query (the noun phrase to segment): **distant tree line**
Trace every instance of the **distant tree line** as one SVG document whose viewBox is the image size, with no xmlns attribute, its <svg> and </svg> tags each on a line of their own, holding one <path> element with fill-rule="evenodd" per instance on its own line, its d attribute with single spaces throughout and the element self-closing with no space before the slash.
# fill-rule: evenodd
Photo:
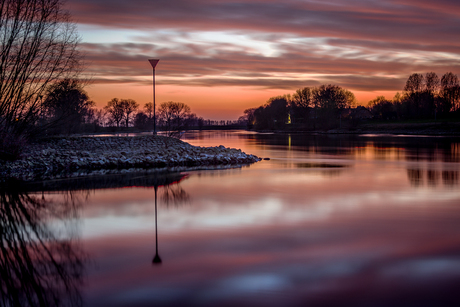
<svg viewBox="0 0 460 307">
<path fill-rule="evenodd" d="M 355 102 L 355 95 L 348 90 L 340 87 L 340 86 L 328 84 L 317 87 L 306 87 L 299 89 L 292 95 L 285 95 L 270 98 L 265 105 L 255 108 L 245 110 L 243 115 L 239 120 L 246 120 L 249 128 L 253 128 L 261 130 L 280 130 L 295 127 L 305 129 L 329 128 L 341 125 L 343 110 L 352 106 Z"/>
<path fill-rule="evenodd" d="M 392 100 L 387 100 L 382 95 L 369 102 L 368 106 L 375 118 L 387 120 L 390 119 L 437 119 L 456 118 L 460 117 L 460 88 L 458 76 L 451 72 L 445 73 L 440 80 L 435 72 L 429 72 L 424 75 L 416 73 L 410 75 L 406 82 L 403 93 L 397 93 Z"/>
<path fill-rule="evenodd" d="M 132 99 L 126 99 L 114 98 L 107 102 L 106 106 L 101 109 L 96 108 L 94 102 L 90 100 L 80 81 L 73 79 L 66 79 L 51 86 L 44 97 L 42 116 L 39 124 L 47 127 L 43 131 L 43 135 L 86 133 L 105 131 L 119 131 L 127 129 L 141 131 L 150 131 L 154 130 L 155 117 L 157 130 L 169 136 L 180 137 L 182 132 L 191 128 L 200 129 L 210 126 L 244 126 L 247 122 L 235 121 L 223 121 L 207 120 L 192 113 L 190 107 L 184 103 L 171 101 L 165 102 L 158 105 L 154 116 L 154 106 L 152 102 L 145 103 L 141 110 L 139 103 Z"/>
<path fill-rule="evenodd" d="M 416 73 L 409 76 L 402 93 L 398 92 L 392 100 L 387 100 L 382 95 L 368 102 L 367 107 L 361 106 L 353 107 L 357 104 L 354 94 L 348 90 L 336 85 L 322 85 L 318 87 L 306 87 L 299 89 L 294 93 L 270 98 L 267 103 L 257 108 L 246 109 L 238 121 L 247 123 L 248 128 L 259 130 L 311 130 L 341 128 L 345 122 L 347 128 L 356 126 L 362 120 L 368 120 L 375 119 L 380 120 L 445 119 L 460 118 L 460 89 L 458 77 L 450 71 L 439 78 L 433 71 L 424 75 Z"/>
</svg>

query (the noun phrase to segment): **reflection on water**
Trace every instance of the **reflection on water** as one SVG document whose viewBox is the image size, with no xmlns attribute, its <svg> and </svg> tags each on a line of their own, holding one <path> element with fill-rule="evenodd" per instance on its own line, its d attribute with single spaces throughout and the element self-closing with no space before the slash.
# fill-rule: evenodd
<svg viewBox="0 0 460 307">
<path fill-rule="evenodd" d="M 164 204 L 168 207 L 172 205 L 177 207 L 182 205 L 188 202 L 190 196 L 189 195 L 182 187 L 180 184 L 169 184 L 171 185 L 164 186 L 162 190 L 161 200 L 163 204 Z"/>
<path fill-rule="evenodd" d="M 423 186 L 426 181 L 429 186 L 436 186 L 442 184 L 446 186 L 453 187 L 459 185 L 459 171 L 440 171 L 434 170 L 412 169 L 407 169 L 407 175 L 409 180 L 412 185 L 416 187 Z"/>
<path fill-rule="evenodd" d="M 411 185 L 415 187 L 423 187 L 425 182 L 430 186 L 441 184 L 452 187 L 458 185 L 460 154 L 460 139 L 456 137 L 381 136 L 371 135 L 362 136 L 354 135 L 322 135 L 254 133 L 220 131 L 190 132 L 186 134 L 185 140 L 197 145 L 216 146 L 215 141 L 224 139 L 228 146 L 238 147 L 262 157 L 273 154 L 285 168 L 307 168 L 327 177 L 340 175 L 348 167 L 353 166 L 353 161 L 386 161 L 407 162 L 407 177 Z M 438 167 L 443 163 L 444 170 L 432 169 Z M 299 159 L 306 159 L 309 161 L 299 162 Z"/>
<path fill-rule="evenodd" d="M 38 212 L 47 212 L 53 208 L 76 208 L 65 214 L 50 215 L 35 226 L 47 230 L 57 242 L 71 242 L 73 254 L 77 249 L 76 240 L 63 240 L 55 221 L 78 217 L 78 241 L 92 261 L 78 272 L 86 276 L 84 285 L 76 281 L 76 290 L 85 306 L 281 306 L 435 306 L 458 305 L 460 299 L 457 294 L 460 281 L 460 238 L 459 141 L 455 138 L 430 138 L 305 135 L 283 135 L 221 131 L 190 133 L 184 137 L 192 144 L 203 146 L 226 145 L 269 159 L 246 167 L 223 170 L 197 170 L 186 173 L 152 173 L 115 175 L 83 179 L 59 180 L 27 184 L 27 192 L 20 192 L 40 204 Z M 4 293 L 15 292 L 19 281 L 14 281 Z M 34 228 L 19 221 L 19 230 Z M 47 248 L 53 240 L 44 241 Z"/>
<path fill-rule="evenodd" d="M 52 203 L 43 198 L 31 195 L 22 189 L 16 189 L 17 185 L 10 185 L 0 189 L 0 202 L 1 236 L 2 240 L 0 268 L 1 282 L 2 306 L 42 306 L 81 305 L 81 288 L 83 280 L 83 266 L 85 257 L 77 242 L 71 238 L 62 238 L 45 223 L 51 219 L 67 219 L 75 214 L 76 208 L 74 203 L 70 202 L 60 203 Z"/>
<path fill-rule="evenodd" d="M 179 183 L 176 182 L 171 184 L 163 186 L 160 192 L 162 194 L 161 197 L 162 203 L 168 207 L 171 205 L 178 207 L 185 203 L 189 200 L 189 194 L 183 189 Z M 152 261 L 153 265 L 158 265 L 162 263 L 162 261 L 159 255 L 158 242 L 158 224 L 157 220 L 158 214 L 158 185 L 154 186 L 155 196 L 154 195 L 155 203 L 155 255 Z"/>
<path fill-rule="evenodd" d="M 383 160 L 427 161 L 460 162 L 460 146 L 459 139 L 454 137 L 428 137 L 424 138 L 416 137 L 406 137 L 384 136 L 365 137 L 354 135 L 304 135 L 300 134 L 288 135 L 252 134 L 248 135 L 240 134 L 241 139 L 247 137 L 247 141 L 263 146 L 268 146 L 272 147 L 281 146 L 290 149 L 300 150 L 306 152 L 329 155 L 354 157 L 360 159 Z"/>
<path fill-rule="evenodd" d="M 158 241 L 156 220 L 157 206 L 157 191 L 165 204 L 179 206 L 188 200 L 189 196 L 180 186 L 179 182 L 185 177 L 182 173 L 166 173 L 132 174 L 101 176 L 88 179 L 79 178 L 28 183 L 10 182 L 0 188 L 1 250 L 0 258 L 1 306 L 79 306 L 83 304 L 81 289 L 84 284 L 84 272 L 88 262 L 88 254 L 84 252 L 76 236 L 74 222 L 79 220 L 79 212 L 83 203 L 88 200 L 97 189 L 117 188 L 133 186 L 139 186 L 155 189 L 155 219 L 156 253 L 153 263 L 162 263 L 158 253 Z"/>
<path fill-rule="evenodd" d="M 415 137 L 380 136 L 368 137 L 353 135 L 275 135 L 252 134 L 247 139 L 261 145 L 278 146 L 288 146 L 297 150 L 326 154 L 330 154 L 342 156 L 353 156 L 359 158 L 366 158 L 376 160 L 404 160 L 427 161 L 460 162 L 460 145 L 458 137 L 429 137 L 425 138 Z"/>
</svg>

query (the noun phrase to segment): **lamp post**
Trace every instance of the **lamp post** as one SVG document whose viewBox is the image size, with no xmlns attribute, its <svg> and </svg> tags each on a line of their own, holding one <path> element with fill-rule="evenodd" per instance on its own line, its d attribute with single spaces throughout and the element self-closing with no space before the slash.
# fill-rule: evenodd
<svg viewBox="0 0 460 307">
<path fill-rule="evenodd" d="M 153 95 L 154 113 L 154 135 L 156 135 L 156 113 L 155 96 L 155 68 L 159 61 L 159 59 L 150 59 L 148 60 L 151 65 L 153 69 Z"/>
</svg>

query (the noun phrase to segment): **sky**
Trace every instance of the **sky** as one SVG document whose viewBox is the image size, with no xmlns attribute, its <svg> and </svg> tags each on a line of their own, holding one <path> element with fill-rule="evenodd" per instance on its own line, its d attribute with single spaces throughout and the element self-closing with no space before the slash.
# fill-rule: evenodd
<svg viewBox="0 0 460 307">
<path fill-rule="evenodd" d="M 135 99 L 141 106 L 153 100 L 152 85 L 152 69 L 147 59 L 155 58 L 160 60 L 156 68 L 156 102 L 177 101 L 188 104 L 197 116 L 217 120 L 235 120 L 248 108 L 263 105 L 270 97 L 293 93 L 300 88 L 325 84 L 335 84 L 352 91 L 362 106 L 381 94 L 390 100 L 397 91 L 402 91 L 409 74 L 435 72 L 440 76 L 449 71 L 460 76 L 460 2 L 456 0 L 345 0 L 341 1 L 279 0 L 129 0 L 67 0 L 65 7 L 69 11 L 81 37 L 80 46 L 86 61 L 85 74 L 91 78 L 91 85 L 85 89 L 100 108 L 113 98 Z"/>
</svg>

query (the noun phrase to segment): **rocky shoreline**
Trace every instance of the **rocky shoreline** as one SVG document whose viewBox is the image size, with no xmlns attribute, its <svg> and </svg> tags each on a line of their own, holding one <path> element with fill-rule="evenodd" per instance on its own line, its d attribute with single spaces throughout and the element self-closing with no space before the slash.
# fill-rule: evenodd
<svg viewBox="0 0 460 307">
<path fill-rule="evenodd" d="M 244 153 L 239 149 L 227 148 L 223 146 L 213 147 L 203 147 L 193 146 L 178 139 L 151 135 L 153 136 L 119 137 L 59 137 L 51 138 L 29 145 L 23 153 L 21 159 L 11 162 L 0 162 L 0 169 L 1 181 L 12 179 L 27 181 L 94 175 L 102 175 L 108 173 L 130 172 L 142 170 L 183 169 L 210 167 L 235 167 L 260 161 L 259 157 Z"/>
</svg>

